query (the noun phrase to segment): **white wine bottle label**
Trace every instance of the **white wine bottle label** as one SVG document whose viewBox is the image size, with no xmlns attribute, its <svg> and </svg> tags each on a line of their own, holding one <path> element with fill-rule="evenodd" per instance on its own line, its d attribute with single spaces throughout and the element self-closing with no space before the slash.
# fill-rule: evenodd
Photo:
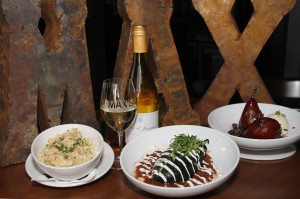
<svg viewBox="0 0 300 199">
<path fill-rule="evenodd" d="M 129 142 L 140 135 L 152 129 L 157 128 L 158 128 L 158 124 L 159 116 L 158 111 L 154 111 L 156 112 L 146 113 L 138 113 L 135 120 L 132 124 L 125 132 L 125 142 L 127 143 Z"/>
</svg>

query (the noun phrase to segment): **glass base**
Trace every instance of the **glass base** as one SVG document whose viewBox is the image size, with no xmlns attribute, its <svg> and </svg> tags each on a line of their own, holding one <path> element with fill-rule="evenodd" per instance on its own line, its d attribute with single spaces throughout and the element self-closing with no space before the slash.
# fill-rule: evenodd
<svg viewBox="0 0 300 199">
<path fill-rule="evenodd" d="M 120 160 L 118 156 L 117 159 L 116 157 L 111 168 L 115 170 L 122 170 L 120 163 Z"/>
</svg>

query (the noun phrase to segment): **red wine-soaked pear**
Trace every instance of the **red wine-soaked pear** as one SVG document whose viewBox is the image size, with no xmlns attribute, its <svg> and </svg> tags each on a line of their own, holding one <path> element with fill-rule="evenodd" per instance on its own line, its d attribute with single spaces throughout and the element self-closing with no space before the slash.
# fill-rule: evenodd
<svg viewBox="0 0 300 199">
<path fill-rule="evenodd" d="M 247 102 L 244 108 L 239 121 L 239 125 L 244 131 L 248 129 L 249 127 L 255 120 L 263 117 L 263 115 L 254 97 L 256 97 L 255 96 L 257 89 L 254 89 L 251 97 Z"/>
<path fill-rule="evenodd" d="M 279 138 L 281 133 L 281 127 L 278 121 L 274 119 L 265 117 L 263 117 L 263 118 L 255 120 L 244 133 L 244 137 L 248 138 L 259 139 L 270 139 Z"/>
</svg>

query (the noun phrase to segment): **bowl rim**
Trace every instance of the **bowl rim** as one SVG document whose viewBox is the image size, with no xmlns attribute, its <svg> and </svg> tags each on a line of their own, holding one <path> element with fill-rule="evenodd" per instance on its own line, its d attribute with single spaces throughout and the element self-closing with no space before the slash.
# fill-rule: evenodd
<svg viewBox="0 0 300 199">
<path fill-rule="evenodd" d="M 103 137 L 99 131 L 92 127 L 87 125 L 75 123 L 70 123 L 66 124 L 63 124 L 54 126 L 47 129 L 46 129 L 37 135 L 33 141 L 31 147 L 31 155 L 35 162 L 49 169 L 64 170 L 74 169 L 80 167 L 84 166 L 88 164 L 98 158 L 103 153 L 104 141 Z M 100 138 L 100 142 L 102 143 L 100 150 L 97 150 L 97 152 L 95 156 L 91 159 L 81 164 L 67 167 L 59 167 L 48 165 L 40 161 L 36 156 L 33 149 L 36 143 L 37 143 L 41 136 L 48 133 L 48 132 L 53 130 L 54 129 L 62 127 L 68 127 L 66 126 L 70 126 L 70 128 L 75 127 L 73 128 L 82 127 L 91 129 L 93 133 L 96 132 L 98 132 L 98 134 L 95 134 L 96 136 Z M 53 135 L 56 136 L 57 134 Z M 66 131 L 62 132 L 63 133 Z"/>
<path fill-rule="evenodd" d="M 176 192 L 180 192 L 183 190 L 185 191 L 197 189 L 203 189 L 210 188 L 210 186 L 214 185 L 218 186 L 221 183 L 223 183 L 233 174 L 237 167 L 240 161 L 240 151 L 238 146 L 236 142 L 235 142 L 229 137 L 225 135 L 217 129 L 213 129 L 208 127 L 195 125 L 172 125 L 168 126 L 160 127 L 156 129 L 150 130 L 147 134 L 155 132 L 157 129 L 174 128 L 179 127 L 183 128 L 187 126 L 188 127 L 197 127 L 202 129 L 208 129 L 211 131 L 213 131 L 224 138 L 225 139 L 233 146 L 236 152 L 236 155 L 235 162 L 233 162 L 233 166 L 225 173 L 227 174 L 222 174 L 222 176 L 211 181 L 207 183 L 195 186 L 189 187 L 163 187 L 145 183 L 138 180 L 131 174 L 126 170 L 124 169 L 123 156 L 124 152 L 122 152 L 127 150 L 126 148 L 124 151 L 125 146 L 122 151 L 120 157 L 120 161 L 122 169 L 126 176 L 130 178 L 130 180 L 134 182 L 139 184 L 141 183 L 148 188 L 154 188 L 158 190 L 172 190 Z M 138 142 L 139 139 L 143 139 L 144 134 L 132 140 L 132 144 L 134 144 L 134 142 Z M 214 186 L 211 188 L 213 189 L 216 187 Z M 144 188 L 139 187 L 142 189 Z M 208 132 L 211 133 L 213 132 Z"/>
</svg>

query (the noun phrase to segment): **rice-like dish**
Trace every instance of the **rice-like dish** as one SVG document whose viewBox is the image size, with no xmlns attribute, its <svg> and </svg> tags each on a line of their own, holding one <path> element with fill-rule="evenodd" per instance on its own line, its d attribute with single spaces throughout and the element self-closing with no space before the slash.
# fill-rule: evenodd
<svg viewBox="0 0 300 199">
<path fill-rule="evenodd" d="M 92 142 L 91 138 L 84 138 L 79 130 L 75 128 L 73 128 L 61 134 L 57 134 L 54 138 L 49 138 L 45 148 L 41 151 L 38 157 L 40 161 L 46 164 L 51 166 L 62 167 L 68 167 L 78 165 L 86 162 L 90 160 L 94 157 L 96 153 L 96 149 Z"/>
<path fill-rule="evenodd" d="M 278 121 L 281 126 L 282 132 L 281 130 L 281 134 L 280 136 L 282 137 L 286 137 L 288 134 L 288 122 L 286 118 L 285 114 L 280 113 L 280 111 L 276 111 L 276 112 L 267 116 L 267 117 L 272 118 Z"/>
</svg>

